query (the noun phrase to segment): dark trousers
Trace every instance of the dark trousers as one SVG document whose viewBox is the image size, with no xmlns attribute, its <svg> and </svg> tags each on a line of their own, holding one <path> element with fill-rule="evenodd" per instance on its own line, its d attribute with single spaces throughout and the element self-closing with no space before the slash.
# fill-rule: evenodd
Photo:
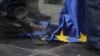
<svg viewBox="0 0 100 56">
<path fill-rule="evenodd" d="M 88 45 L 92 46 L 90 47 L 99 48 L 100 50 L 100 0 L 85 0 L 85 15 L 86 21 L 87 27 L 86 25 L 87 30 L 88 40 Z"/>
<path fill-rule="evenodd" d="M 28 12 L 28 13 L 30 16 L 33 16 L 33 17 L 41 13 L 40 12 L 38 8 L 38 2 L 39 2 L 39 0 L 2 0 L 2 1 L 0 1 L 0 9 L 3 8 L 3 10 L 7 12 L 7 15 L 8 17 L 7 18 L 0 18 L 1 21 L 3 21 L 3 19 L 6 19 L 4 20 L 5 22 L 0 22 L 1 24 L 3 24 L 3 26 L 0 25 L 0 30 L 2 30 L 1 28 L 5 29 L 2 32 L 4 32 L 5 31 L 9 33 L 9 32 L 13 32 L 13 31 L 16 32 L 16 29 L 15 28 L 17 28 L 18 30 L 21 30 L 19 28 L 17 28 L 17 26 L 12 25 L 8 26 L 9 23 L 12 23 L 13 24 L 13 23 L 19 23 L 20 20 L 20 24 L 23 26 L 21 28 L 23 27 L 25 29 L 25 31 L 30 32 L 33 31 L 33 28 L 31 27 L 30 24 L 32 21 L 29 19 L 26 18 L 26 17 L 30 17 L 26 14 L 26 15 L 24 15 L 24 17 L 19 17 L 22 16 L 24 14 L 24 12 Z M 19 7 L 25 7 L 18 10 Z M 10 29 L 10 26 L 13 28 L 13 30 L 12 29 Z M 9 31 L 8 30 L 7 28 L 9 28 Z M 14 12 L 16 11 L 17 13 Z M 18 17 L 16 18 L 16 16 Z M 5 26 L 4 28 L 3 26 Z M 13 28 L 13 26 L 15 27 Z M 7 30 L 5 30 L 6 28 Z M 10 21 L 10 22 L 7 22 Z M 24 10 L 26 10 L 24 11 Z M 4 25 L 4 24 L 6 24 Z M 22 11 L 22 12 L 21 12 Z M 9 17 L 9 18 L 8 18 Z M 23 18 L 24 18 L 24 19 Z M 15 29 L 15 30 L 14 30 Z"/>
</svg>

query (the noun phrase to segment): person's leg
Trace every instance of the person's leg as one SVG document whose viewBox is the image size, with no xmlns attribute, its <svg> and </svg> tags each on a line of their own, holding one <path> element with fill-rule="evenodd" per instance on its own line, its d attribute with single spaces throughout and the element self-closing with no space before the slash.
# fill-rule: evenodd
<svg viewBox="0 0 100 56">
<path fill-rule="evenodd" d="M 85 8 L 85 15 L 87 27 L 88 43 L 87 41 L 88 46 L 95 48 L 100 49 L 100 0 L 85 0 L 85 5 L 86 3 Z"/>
</svg>

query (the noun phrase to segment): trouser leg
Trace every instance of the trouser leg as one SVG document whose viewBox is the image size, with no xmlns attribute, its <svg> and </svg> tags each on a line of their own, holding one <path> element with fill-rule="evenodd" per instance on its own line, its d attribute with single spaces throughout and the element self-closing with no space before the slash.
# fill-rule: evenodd
<svg viewBox="0 0 100 56">
<path fill-rule="evenodd" d="M 9 2 L 9 3 L 6 8 L 7 14 L 7 19 L 12 22 L 16 22 L 14 23 L 20 22 L 21 26 L 22 24 L 23 29 L 25 29 L 25 31 L 30 32 L 34 31 L 33 30 L 32 26 L 30 26 L 30 22 L 31 23 L 33 22 L 27 18 L 25 17 L 27 17 L 27 13 L 26 2 L 25 0 L 17 0 L 15 1 L 11 2 L 13 1 Z M 14 2 L 18 1 L 17 2 L 17 3 Z M 14 4 L 13 5 L 13 3 L 14 3 Z"/>
<path fill-rule="evenodd" d="M 85 15 L 87 26 L 87 31 L 88 39 L 88 43 L 91 47 L 98 48 L 100 49 L 100 0 L 85 0 L 86 5 L 85 6 Z"/>
</svg>

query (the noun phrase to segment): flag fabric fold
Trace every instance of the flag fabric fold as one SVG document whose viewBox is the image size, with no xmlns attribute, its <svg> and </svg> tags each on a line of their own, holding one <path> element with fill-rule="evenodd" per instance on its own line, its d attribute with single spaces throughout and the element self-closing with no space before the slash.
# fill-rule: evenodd
<svg viewBox="0 0 100 56">
<path fill-rule="evenodd" d="M 66 0 L 66 1 L 60 15 L 59 24 L 59 26 L 58 27 L 48 39 L 48 41 L 57 40 L 65 42 L 86 42 L 87 40 L 86 35 L 84 34 L 86 34 L 85 30 L 86 32 L 85 28 L 84 23 L 85 25 L 84 16 L 84 0 L 80 1 L 81 0 Z"/>
</svg>

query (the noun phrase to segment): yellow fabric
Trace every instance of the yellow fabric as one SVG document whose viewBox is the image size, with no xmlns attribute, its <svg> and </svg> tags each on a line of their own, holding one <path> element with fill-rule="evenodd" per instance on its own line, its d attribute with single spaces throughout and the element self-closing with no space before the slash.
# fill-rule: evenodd
<svg viewBox="0 0 100 56">
<path fill-rule="evenodd" d="M 55 35 L 58 40 L 64 42 L 71 42 L 67 39 L 69 39 L 69 37 L 64 35 L 63 29 L 59 35 Z M 87 36 L 81 33 L 80 34 L 80 39 L 79 37 L 78 42 L 86 43 L 87 41 Z"/>
<path fill-rule="evenodd" d="M 61 41 L 66 42 L 70 42 L 68 40 L 68 36 L 65 36 L 63 30 L 62 30 L 60 34 L 61 35 L 55 35 L 58 40 Z"/>
<path fill-rule="evenodd" d="M 79 41 L 83 43 L 87 42 L 87 36 L 81 33 L 80 32 L 80 37 Z"/>
</svg>

